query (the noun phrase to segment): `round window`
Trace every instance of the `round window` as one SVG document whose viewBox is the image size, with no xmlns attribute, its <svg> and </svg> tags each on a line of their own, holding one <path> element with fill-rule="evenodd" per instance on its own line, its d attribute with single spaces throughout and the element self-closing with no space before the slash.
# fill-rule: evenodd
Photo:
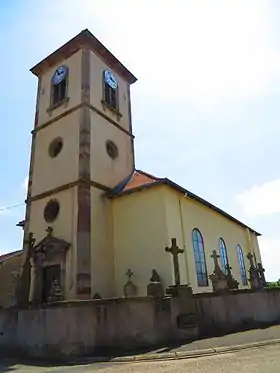
<svg viewBox="0 0 280 373">
<path fill-rule="evenodd" d="M 59 212 L 59 205 L 58 201 L 54 200 L 50 200 L 45 207 L 44 212 L 44 217 L 45 221 L 49 223 L 54 221 L 57 217 Z"/>
<path fill-rule="evenodd" d="M 49 148 L 49 153 L 50 157 L 54 158 L 61 152 L 63 145 L 62 137 L 61 139 L 60 137 L 55 139 L 50 143 Z"/>
<path fill-rule="evenodd" d="M 106 149 L 108 154 L 112 159 L 116 159 L 118 155 L 118 149 L 116 145 L 110 140 L 109 139 L 106 143 Z"/>
</svg>

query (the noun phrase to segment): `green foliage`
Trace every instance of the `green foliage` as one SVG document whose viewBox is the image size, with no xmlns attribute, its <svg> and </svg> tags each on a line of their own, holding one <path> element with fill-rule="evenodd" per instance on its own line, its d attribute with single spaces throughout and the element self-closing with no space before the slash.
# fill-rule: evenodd
<svg viewBox="0 0 280 373">
<path fill-rule="evenodd" d="M 280 279 L 276 282 L 267 282 L 267 287 L 270 288 L 280 288 Z"/>
</svg>

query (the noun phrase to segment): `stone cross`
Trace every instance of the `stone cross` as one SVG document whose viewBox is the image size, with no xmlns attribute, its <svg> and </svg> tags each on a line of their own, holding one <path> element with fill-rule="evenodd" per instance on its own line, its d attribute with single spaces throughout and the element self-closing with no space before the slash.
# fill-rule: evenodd
<svg viewBox="0 0 280 373">
<path fill-rule="evenodd" d="M 129 282 L 134 274 L 131 269 L 128 269 L 126 273 L 126 277 L 127 275 Z"/>
<path fill-rule="evenodd" d="M 171 254 L 173 257 L 174 272 L 175 278 L 175 286 L 178 287 L 180 286 L 180 274 L 179 265 L 178 254 L 182 253 L 185 251 L 182 249 L 178 248 L 176 241 L 176 238 L 172 238 L 171 241 L 171 246 L 170 248 L 168 247 L 165 248 L 165 251 L 171 253 Z"/>
<path fill-rule="evenodd" d="M 214 266 L 215 268 L 219 267 L 218 260 L 220 257 L 220 255 L 218 255 L 216 250 L 214 249 L 212 254 L 211 257 L 212 259 L 213 257 L 214 262 Z"/>
<path fill-rule="evenodd" d="M 262 287 L 266 287 L 267 285 L 265 278 L 264 271 L 265 273 L 265 270 L 260 262 L 259 264 L 258 262 L 258 269 L 259 275 L 261 282 Z"/>
<path fill-rule="evenodd" d="M 255 268 L 253 260 L 253 256 L 250 252 L 249 254 L 248 252 L 247 257 L 249 259 L 250 263 L 250 268 L 254 269 Z"/>
</svg>

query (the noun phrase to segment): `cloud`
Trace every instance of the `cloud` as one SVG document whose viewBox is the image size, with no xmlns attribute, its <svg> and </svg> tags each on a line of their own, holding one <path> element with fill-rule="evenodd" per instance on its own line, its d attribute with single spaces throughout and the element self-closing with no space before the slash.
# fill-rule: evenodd
<svg viewBox="0 0 280 373">
<path fill-rule="evenodd" d="M 260 185 L 255 185 L 250 189 L 236 195 L 235 202 L 238 204 L 242 211 L 242 213 L 248 217 L 267 216 L 275 214 L 280 212 L 280 178 L 275 180 L 266 182 Z"/>
<path fill-rule="evenodd" d="M 28 181 L 28 175 L 24 180 L 22 184 L 21 183 L 21 188 L 25 190 L 27 193 Z"/>
<path fill-rule="evenodd" d="M 280 259 L 280 236 L 272 236 L 268 237 L 258 237 L 259 244 L 262 256 L 263 265 L 266 270 L 266 277 L 267 281 L 277 281 L 280 277 L 280 271 L 279 267 Z"/>
</svg>

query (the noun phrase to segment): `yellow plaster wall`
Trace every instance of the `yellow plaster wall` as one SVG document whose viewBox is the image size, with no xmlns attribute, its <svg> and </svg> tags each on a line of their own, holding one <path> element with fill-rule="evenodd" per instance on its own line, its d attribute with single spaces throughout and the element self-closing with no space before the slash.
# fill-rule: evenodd
<svg viewBox="0 0 280 373">
<path fill-rule="evenodd" d="M 93 111 L 91 111 L 91 179 L 94 181 L 109 187 L 114 187 L 131 173 L 133 168 L 133 158 L 131 138 L 128 135 Z M 118 156 L 115 160 L 111 159 L 107 153 L 106 146 L 106 140 L 110 140 L 114 142 L 118 148 Z"/>
<path fill-rule="evenodd" d="M 91 52 L 91 80 L 90 84 L 91 94 L 90 93 L 91 100 L 91 104 L 99 110 L 101 111 L 128 131 L 129 131 L 129 108 L 128 104 L 129 102 L 129 98 L 127 92 L 128 84 L 112 69 L 105 64 L 98 56 Z M 119 106 L 119 110 L 122 116 L 118 122 L 114 113 L 108 109 L 104 110 L 101 101 L 103 97 L 103 72 L 106 68 L 112 71 L 118 80 L 118 88 Z"/>
<path fill-rule="evenodd" d="M 41 87 L 39 99 L 39 107 L 38 126 L 50 120 L 77 105 L 81 102 L 81 72 L 82 54 L 81 50 L 71 56 L 67 59 L 62 61 L 48 70 L 41 78 Z M 68 83 L 68 89 L 67 96 L 70 98 L 66 106 L 62 105 L 52 111 L 52 113 L 48 113 L 48 109 L 50 106 L 51 79 L 56 69 L 62 64 L 68 66 L 69 70 Z"/>
<path fill-rule="evenodd" d="M 182 198 L 176 193 L 174 193 L 165 187 L 164 190 L 164 197 L 165 209 L 167 225 L 167 230 L 169 239 L 171 242 L 171 238 L 176 238 L 178 248 L 184 249 L 184 253 L 180 254 L 178 258 L 179 259 L 180 277 L 182 284 L 188 284 L 189 282 L 187 267 L 187 252 L 185 240 L 184 227 L 183 228 L 184 221 L 183 217 L 180 212 L 182 209 Z M 173 283 L 175 283 L 175 279 L 173 278 Z M 174 272 L 172 272 L 173 276 L 174 277 Z M 171 260 L 171 254 L 170 257 Z"/>
<path fill-rule="evenodd" d="M 35 144 L 34 164 L 32 182 L 32 196 L 39 194 L 46 191 L 51 190 L 60 186 L 77 180 L 78 176 L 79 148 L 79 132 L 80 110 L 77 110 L 56 122 L 38 131 L 36 135 Z M 56 137 L 61 137 L 63 140 L 63 148 L 56 158 L 52 158 L 49 155 L 49 145 Z"/>
<path fill-rule="evenodd" d="M 249 263 L 246 257 L 247 253 L 251 251 L 246 228 L 244 228 L 224 217 L 220 214 L 196 201 L 183 197 L 181 193 L 174 191 L 170 188 L 166 186 L 165 193 L 166 210 L 170 216 L 168 217 L 169 225 L 174 233 L 178 230 L 178 238 L 180 234 L 179 228 L 173 226 L 180 222 L 179 210 L 173 206 L 178 205 L 181 197 L 184 232 L 184 240 L 186 245 L 187 261 L 187 267 L 189 274 L 189 280 L 194 292 L 207 292 L 212 291 L 212 285 L 210 281 L 208 287 L 198 287 L 197 283 L 192 242 L 192 230 L 197 227 L 203 236 L 208 275 L 212 274 L 214 267 L 211 255 L 214 248 L 219 252 L 219 238 L 222 237 L 226 244 L 229 262 L 232 267 L 233 276 L 240 282 L 240 288 L 243 288 L 240 275 L 236 249 L 237 244 L 240 244 L 243 250 L 246 269 L 249 270 Z"/>
<path fill-rule="evenodd" d="M 160 186 L 123 196 L 119 198 L 112 200 L 114 249 L 115 253 L 115 290 L 116 296 L 123 296 L 123 287 L 127 280 L 125 274 L 129 267 L 135 274 L 132 281 L 138 286 L 138 295 L 144 296 L 147 294 L 146 289 L 150 279 L 152 269 L 155 268 L 161 277 L 164 286 L 168 286 L 172 284 L 173 276 L 172 271 L 172 264 L 170 254 L 165 252 L 165 247 L 170 244 L 167 229 L 163 187 Z"/>
<path fill-rule="evenodd" d="M 112 224 L 111 205 L 110 200 L 104 197 L 104 191 L 93 187 L 91 189 L 91 228 L 92 226 L 91 235 L 91 270 L 92 268 L 91 276 L 92 296 L 97 292 L 103 297 L 110 297 L 114 296 L 114 258 L 112 236 Z"/>
<path fill-rule="evenodd" d="M 63 239 L 71 244 L 71 245 L 67 253 L 66 262 L 66 284 L 65 288 L 66 294 L 65 293 L 66 299 L 74 298 L 75 290 L 75 278 L 74 274 L 76 273 L 76 252 L 77 212 L 77 187 L 73 187 L 45 198 L 44 198 L 31 202 L 30 221 L 29 231 L 33 232 L 37 243 L 41 241 L 46 235 L 46 228 L 50 225 L 53 229 L 53 235 L 58 238 Z M 57 219 L 52 223 L 45 222 L 44 217 L 44 209 L 48 201 L 53 198 L 56 198 L 60 204 L 60 210 Z"/>
<path fill-rule="evenodd" d="M 254 251 L 257 262 L 258 263 L 262 263 L 262 262 L 259 246 L 258 239 L 256 235 L 257 234 L 251 233 L 251 240 L 253 247 L 253 251 Z"/>
</svg>

